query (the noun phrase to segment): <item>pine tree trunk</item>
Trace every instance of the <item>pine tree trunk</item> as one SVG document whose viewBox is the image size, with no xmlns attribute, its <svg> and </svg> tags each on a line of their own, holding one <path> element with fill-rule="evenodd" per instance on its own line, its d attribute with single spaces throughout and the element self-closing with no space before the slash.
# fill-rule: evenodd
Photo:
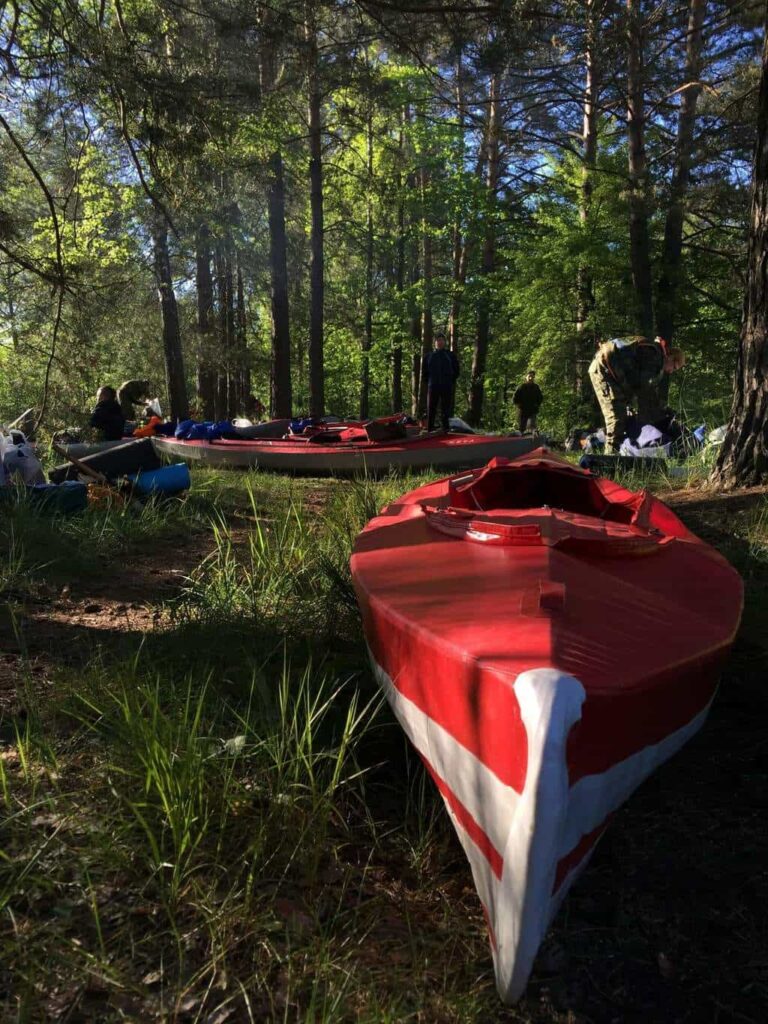
<svg viewBox="0 0 768 1024">
<path fill-rule="evenodd" d="M 272 390 L 271 403 L 273 416 L 277 418 L 290 417 L 292 413 L 291 365 L 287 256 L 287 244 L 285 220 L 285 195 L 283 162 L 281 152 L 274 152 L 269 159 L 270 181 L 268 195 L 270 246 L 272 335 Z"/>
<path fill-rule="evenodd" d="M 422 215 L 421 227 L 422 239 L 422 270 L 423 274 L 422 289 L 421 342 L 421 366 L 424 359 L 432 350 L 434 330 L 433 323 L 433 246 L 431 220 L 429 215 L 427 191 L 429 180 L 429 172 L 422 166 L 420 173 L 420 184 Z M 420 375 L 418 395 L 418 409 L 420 417 L 426 414 L 427 396 L 427 379 Z"/>
<path fill-rule="evenodd" d="M 251 388 L 247 341 L 247 312 L 245 303 L 244 282 L 239 252 L 237 255 L 236 336 L 237 366 L 236 397 L 234 408 L 234 413 L 244 413 L 246 405 L 246 400 L 250 392 Z"/>
<path fill-rule="evenodd" d="M 768 33 L 764 41 L 758 108 L 757 136 L 753 169 L 752 198 L 743 320 L 737 362 L 734 399 L 727 431 L 713 475 L 714 482 L 722 487 L 751 486 L 765 483 L 768 478 Z"/>
<path fill-rule="evenodd" d="M 630 258 L 634 296 L 636 328 L 645 336 L 653 338 L 653 313 L 652 280 L 647 198 L 648 186 L 648 173 L 645 146 L 645 118 L 643 32 L 640 0 L 626 0 L 628 68 L 627 80 L 629 164 L 629 216 Z"/>
<path fill-rule="evenodd" d="M 395 277 L 395 289 L 401 306 L 405 284 L 406 256 L 405 201 L 402 191 L 402 181 L 401 166 L 404 159 L 405 133 L 401 124 L 398 149 L 400 164 L 397 171 L 396 184 L 398 198 L 397 205 L 397 243 Z M 403 408 L 402 377 L 403 350 L 402 341 L 402 330 L 398 330 L 392 353 L 392 367 L 391 408 L 393 413 L 401 412 Z"/>
<path fill-rule="evenodd" d="M 421 309 L 412 294 L 410 307 L 411 369 L 411 412 L 414 417 L 419 417 L 419 392 L 421 373 Z M 410 282 L 412 290 L 420 284 L 421 276 L 418 240 L 414 237 L 411 242 L 411 259 Z"/>
<path fill-rule="evenodd" d="M 197 395 L 202 419 L 211 420 L 215 417 L 216 374 L 212 361 L 214 342 L 213 335 L 214 299 L 211 266 L 210 232 L 206 224 L 201 224 L 197 232 L 196 245 L 196 278 L 198 339 L 197 354 Z"/>
<path fill-rule="evenodd" d="M 373 273 L 374 239 L 373 200 L 373 120 L 372 111 L 369 107 L 366 134 L 366 163 L 367 169 L 366 232 L 365 295 L 365 319 L 362 349 L 360 399 L 360 419 L 365 421 L 369 416 L 370 392 L 370 354 L 373 343 Z"/>
<path fill-rule="evenodd" d="M 324 216 L 322 150 L 322 99 L 319 80 L 317 40 L 315 27 L 308 21 L 306 29 L 309 46 L 308 107 L 310 164 L 309 169 L 311 222 L 310 313 L 308 355 L 309 369 L 309 415 L 320 416 L 324 415 Z"/>
<path fill-rule="evenodd" d="M 459 337 L 459 317 L 461 302 L 466 276 L 466 247 L 462 238 L 461 210 L 457 210 L 452 232 L 452 277 L 451 300 L 448 322 L 448 341 L 450 349 L 458 355 L 460 346 Z M 463 177 L 465 148 L 464 143 L 465 121 L 464 77 L 463 60 L 463 46 L 459 42 L 456 60 L 456 99 L 458 118 L 458 128 L 460 138 L 458 168 L 459 175 Z"/>
<path fill-rule="evenodd" d="M 599 27 L 603 0 L 586 0 L 586 16 L 585 79 L 582 146 L 582 174 L 579 216 L 583 237 L 587 238 L 593 191 L 593 179 L 596 165 L 598 144 L 598 102 L 600 83 L 600 74 L 597 56 L 599 40 Z M 574 357 L 574 378 L 575 390 L 578 395 L 590 390 L 587 373 L 593 352 L 593 340 L 585 334 L 588 321 L 594 307 L 594 286 L 591 268 L 584 259 L 579 266 L 577 280 L 577 296 L 576 343 Z"/>
<path fill-rule="evenodd" d="M 694 148 L 694 133 L 698 100 L 701 90 L 699 79 L 701 71 L 703 42 L 703 24 L 706 12 L 706 0 L 690 0 L 685 67 L 683 75 L 685 86 L 681 95 L 677 137 L 677 152 L 670 193 L 670 203 L 666 217 L 662 263 L 657 295 L 657 331 L 670 343 L 674 337 L 676 302 L 680 279 L 684 212 Z"/>
<path fill-rule="evenodd" d="M 153 223 L 153 245 L 154 265 L 161 315 L 167 392 L 169 397 L 171 418 L 182 419 L 188 418 L 189 410 L 178 309 L 174 292 L 167 237 L 167 226 L 164 218 L 156 216 Z"/>
<path fill-rule="evenodd" d="M 230 298 L 227 286 L 226 253 L 223 240 L 219 239 L 216 244 L 214 260 L 217 300 L 217 331 L 218 335 L 216 364 L 217 368 L 215 404 L 215 420 L 223 419 L 227 416 L 228 396 L 228 369 L 231 356 L 228 332 L 228 310 Z"/>
<path fill-rule="evenodd" d="M 471 426 L 479 426 L 483 407 L 485 374 L 490 333 L 490 320 L 491 304 L 490 287 L 488 279 L 495 269 L 496 233 L 493 213 L 500 170 L 500 152 L 499 141 L 501 121 L 500 98 L 500 74 L 495 71 L 490 80 L 486 151 L 487 155 L 487 172 L 486 177 L 487 207 L 481 267 L 483 281 L 478 302 L 478 314 L 472 362 L 467 419 Z"/>
</svg>

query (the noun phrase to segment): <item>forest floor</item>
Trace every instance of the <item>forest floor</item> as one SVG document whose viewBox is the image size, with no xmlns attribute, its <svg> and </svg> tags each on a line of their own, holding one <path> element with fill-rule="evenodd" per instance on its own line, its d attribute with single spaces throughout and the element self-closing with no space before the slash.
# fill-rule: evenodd
<svg viewBox="0 0 768 1024">
<path fill-rule="evenodd" d="M 486 931 L 465 859 L 439 801 L 377 692 L 367 666 L 346 566 L 353 535 L 376 509 L 416 481 L 344 483 L 202 472 L 188 501 L 136 514 L 117 508 L 58 522 L 19 508 L 0 527 L 0 1021 L 347 1022 L 531 1022 L 762 1022 L 768 1005 L 768 745 L 766 738 L 768 647 L 768 498 L 763 490 L 718 495 L 691 488 L 664 495 L 691 528 L 723 551 L 745 577 L 747 601 L 742 628 L 706 728 L 621 809 L 549 932 L 524 1000 L 515 1009 L 502 1008 L 495 995 Z"/>
</svg>

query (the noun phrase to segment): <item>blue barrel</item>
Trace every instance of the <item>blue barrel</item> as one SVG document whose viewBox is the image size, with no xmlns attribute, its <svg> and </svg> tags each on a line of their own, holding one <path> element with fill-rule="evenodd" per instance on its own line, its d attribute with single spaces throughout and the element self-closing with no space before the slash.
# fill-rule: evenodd
<svg viewBox="0 0 768 1024">
<path fill-rule="evenodd" d="M 136 474 L 131 474 L 128 478 L 133 482 L 134 492 L 140 495 L 159 494 L 173 495 L 189 489 L 191 485 L 189 470 L 186 463 L 179 463 L 155 469 L 143 471 Z"/>
</svg>

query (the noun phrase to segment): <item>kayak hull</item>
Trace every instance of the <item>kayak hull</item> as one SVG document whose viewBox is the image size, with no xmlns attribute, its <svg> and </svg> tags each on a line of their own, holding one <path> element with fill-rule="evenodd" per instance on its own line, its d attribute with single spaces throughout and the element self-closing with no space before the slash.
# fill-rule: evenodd
<svg viewBox="0 0 768 1024">
<path fill-rule="evenodd" d="M 594 542 L 575 542 L 576 525 L 564 544 L 527 543 L 533 533 L 508 533 L 501 547 L 491 525 L 446 528 L 439 511 L 452 500 L 446 479 L 405 495 L 368 524 L 356 543 L 351 566 L 373 670 L 397 718 L 433 776 L 466 853 L 488 924 L 498 990 L 504 1002 L 513 1003 L 523 994 L 540 942 L 571 884 L 586 865 L 611 816 L 651 772 L 680 749 L 704 723 L 741 613 L 741 581 L 723 558 L 692 535 L 662 503 L 632 495 L 613 483 L 590 481 L 619 502 L 624 494 L 652 518 L 649 536 L 658 549 L 630 548 L 620 526 L 615 531 L 628 555 L 594 556 Z M 519 465 L 566 474 L 589 475 L 538 453 L 516 460 Z M 670 636 L 664 637 L 658 623 L 669 623 Z"/>
<path fill-rule="evenodd" d="M 432 466 L 456 470 L 483 465 L 490 459 L 498 456 L 513 457 L 532 450 L 537 442 L 531 438 L 478 435 L 449 434 L 435 436 L 408 438 L 396 442 L 323 445 L 309 443 L 305 440 L 258 440 L 184 441 L 168 438 L 153 438 L 157 452 L 167 458 L 179 459 L 216 468 L 252 468 L 301 474 L 375 475 L 397 470 L 421 470 Z"/>
</svg>

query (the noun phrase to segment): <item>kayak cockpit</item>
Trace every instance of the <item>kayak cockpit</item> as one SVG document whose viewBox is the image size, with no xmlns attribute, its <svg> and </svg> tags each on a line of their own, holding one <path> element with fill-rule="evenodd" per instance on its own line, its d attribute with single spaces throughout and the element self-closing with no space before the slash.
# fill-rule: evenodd
<svg viewBox="0 0 768 1024">
<path fill-rule="evenodd" d="M 445 504 L 421 506 L 429 525 L 440 532 L 466 540 L 501 546 L 542 545 L 567 549 L 583 555 L 610 556 L 654 553 L 680 533 L 664 529 L 651 522 L 654 500 L 647 491 L 633 492 L 558 460 L 530 458 L 513 462 L 496 458 L 481 471 L 449 480 Z"/>
</svg>

